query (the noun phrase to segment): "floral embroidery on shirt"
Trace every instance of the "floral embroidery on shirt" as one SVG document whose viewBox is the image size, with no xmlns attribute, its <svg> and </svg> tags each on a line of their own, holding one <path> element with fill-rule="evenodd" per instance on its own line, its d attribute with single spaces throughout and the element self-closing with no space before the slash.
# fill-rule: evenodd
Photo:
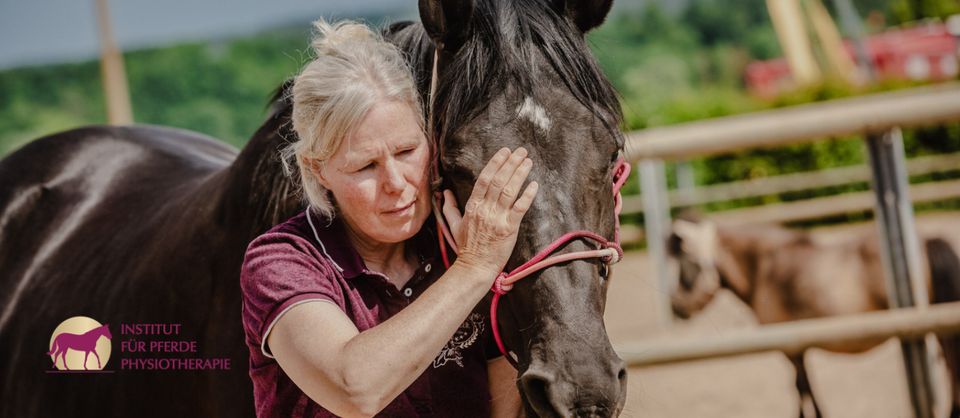
<svg viewBox="0 0 960 418">
<path fill-rule="evenodd" d="M 476 312 L 470 314 L 464 322 L 460 326 L 453 336 L 448 342 L 435 359 L 433 363 L 433 368 L 438 368 L 452 361 L 464 368 L 462 352 L 476 342 L 482 333 L 484 328 L 483 316 Z"/>
</svg>

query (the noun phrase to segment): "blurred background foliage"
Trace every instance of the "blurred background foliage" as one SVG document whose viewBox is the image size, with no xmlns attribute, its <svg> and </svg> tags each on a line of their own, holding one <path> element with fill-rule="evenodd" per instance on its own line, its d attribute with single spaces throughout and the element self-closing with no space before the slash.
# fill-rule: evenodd
<svg viewBox="0 0 960 418">
<path fill-rule="evenodd" d="M 884 82 L 859 90 L 835 81 L 795 91 L 770 99 L 760 99 L 747 94 L 742 78 L 748 62 L 779 57 L 781 52 L 763 0 L 690 0 L 682 7 L 662 7 L 666 2 L 647 1 L 643 7 L 622 8 L 587 38 L 598 60 L 622 97 L 626 119 L 626 131 L 832 99 L 914 85 L 904 81 Z M 199 131 L 241 148 L 265 117 L 268 96 L 283 80 L 295 74 L 308 59 L 309 26 L 306 22 L 244 37 L 125 52 L 124 56 L 136 122 L 172 126 Z M 98 61 L 0 70 L 0 157 L 37 137 L 82 125 L 104 123 L 105 116 Z M 839 138 L 768 150 L 751 150 L 691 161 L 698 185 L 863 163 L 866 155 L 858 138 Z M 858 0 L 854 1 L 870 32 L 927 18 L 942 18 L 960 11 L 958 0 Z M 908 156 L 960 151 L 960 123 L 945 126 L 904 132 Z M 843 191 L 835 189 L 768 197 L 764 202 L 796 199 Z M 763 202 L 724 202 L 713 209 Z M 384 17 L 368 16 L 366 22 L 384 22 Z M 867 185 L 852 185 L 847 189 L 864 189 Z M 670 182 L 675 188 L 675 175 L 670 172 Z M 635 183 L 626 192 L 637 192 Z"/>
</svg>

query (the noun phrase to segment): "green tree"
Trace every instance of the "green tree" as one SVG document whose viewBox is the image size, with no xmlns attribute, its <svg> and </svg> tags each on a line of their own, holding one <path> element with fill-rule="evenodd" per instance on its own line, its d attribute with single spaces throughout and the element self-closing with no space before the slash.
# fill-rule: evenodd
<svg viewBox="0 0 960 418">
<path fill-rule="evenodd" d="M 891 13 L 896 23 L 900 23 L 928 18 L 944 18 L 953 14 L 960 13 L 960 3 L 956 0 L 894 0 L 890 6 Z"/>
</svg>

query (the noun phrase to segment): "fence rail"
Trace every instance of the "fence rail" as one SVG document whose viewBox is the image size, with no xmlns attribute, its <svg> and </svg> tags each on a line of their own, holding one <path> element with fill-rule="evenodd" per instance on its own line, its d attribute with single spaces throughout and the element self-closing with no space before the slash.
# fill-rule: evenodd
<svg viewBox="0 0 960 418">
<path fill-rule="evenodd" d="M 728 152 L 739 149 L 777 146 L 812 141 L 826 137 L 884 131 L 897 127 L 927 126 L 960 119 L 960 81 L 910 89 L 805 105 L 671 126 L 652 128 L 627 134 L 626 151 L 628 160 L 634 163 L 642 159 L 674 159 Z"/>
<path fill-rule="evenodd" d="M 855 212 L 870 211 L 875 209 L 876 201 L 873 191 L 863 191 L 831 196 L 757 206 L 733 210 L 710 213 L 709 218 L 724 224 L 777 223 L 815 219 Z M 952 198 L 960 198 L 960 180 L 951 180 L 910 185 L 910 198 L 915 203 L 921 203 L 939 201 Z"/>
<path fill-rule="evenodd" d="M 920 308 L 908 308 L 874 312 L 823 319 L 816 319 L 761 326 L 757 328 L 731 331 L 725 335 L 662 339 L 639 343 L 625 344 L 616 347 L 618 354 L 631 366 L 647 366 L 773 351 L 796 353 L 808 348 L 868 341 L 881 341 L 893 337 L 904 339 L 919 339 L 928 333 L 949 334 L 960 333 L 960 301 Z"/>
<path fill-rule="evenodd" d="M 870 181 L 871 175 L 869 168 L 866 164 L 828 169 L 819 171 L 788 174 L 697 187 L 693 189 L 671 190 L 668 194 L 670 207 L 685 207 L 732 200 L 767 196 L 776 194 L 839 186 Z M 960 153 L 911 158 L 906 164 L 908 175 L 913 176 L 956 170 L 960 170 Z M 622 213 L 637 213 L 642 211 L 643 204 L 641 195 L 624 196 Z"/>
</svg>

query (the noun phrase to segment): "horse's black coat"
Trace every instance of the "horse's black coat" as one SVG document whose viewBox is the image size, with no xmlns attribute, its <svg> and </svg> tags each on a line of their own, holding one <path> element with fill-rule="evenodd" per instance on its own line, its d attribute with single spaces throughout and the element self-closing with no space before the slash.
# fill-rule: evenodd
<svg viewBox="0 0 960 418">
<path fill-rule="evenodd" d="M 292 137 L 287 83 L 277 94 L 268 119 L 240 153 L 212 139 L 185 131 L 150 126 L 81 128 L 38 139 L 0 161 L 0 273 L 0 417 L 84 416 L 171 416 L 252 417 L 252 390 L 246 371 L 248 359 L 240 322 L 239 269 L 247 242 L 302 208 L 294 183 L 283 174 L 277 151 Z M 509 267 L 515 266 L 565 231 L 588 228 L 612 238 L 614 221 L 610 168 L 623 143 L 617 127 L 621 117 L 616 96 L 590 56 L 582 32 L 602 23 L 611 1 L 492 0 L 461 2 L 423 0 L 420 7 L 428 27 L 406 22 L 391 26 L 385 35 L 406 53 L 423 98 L 428 96 L 435 41 L 442 45 L 435 125 L 443 141 L 442 165 L 447 186 L 454 189 L 462 205 L 482 164 L 501 146 L 526 146 L 535 162 L 533 176 L 543 187 L 527 218 Z M 523 377 L 519 384 L 532 414 L 612 416 L 622 408 L 625 386 L 622 364 L 611 348 L 601 321 L 606 284 L 595 263 L 578 260 L 526 279 L 503 300 L 503 328 L 508 345 L 519 354 Z M 113 324 L 140 322 L 182 322 L 182 339 L 197 339 L 201 357 L 231 357 L 234 366 L 230 372 L 126 372 L 79 376 L 47 374 L 49 333 L 64 319 L 80 314 Z M 528 98 L 549 112 L 550 129 L 539 128 L 519 115 L 519 106 Z M 121 334 L 116 332 L 110 368 L 117 369 Z M 437 26 L 436 16 L 442 16 L 448 26 Z"/>
</svg>

